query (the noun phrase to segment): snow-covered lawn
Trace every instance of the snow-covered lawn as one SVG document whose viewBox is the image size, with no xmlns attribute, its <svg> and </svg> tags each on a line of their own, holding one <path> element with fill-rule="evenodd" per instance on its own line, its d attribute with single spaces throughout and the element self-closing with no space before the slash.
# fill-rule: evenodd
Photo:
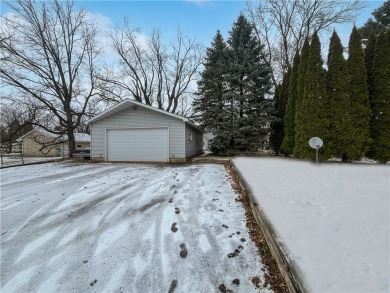
<svg viewBox="0 0 390 293">
<path fill-rule="evenodd" d="M 305 162 L 280 158 L 235 158 L 234 162 L 252 190 L 256 199 L 291 255 L 290 256 L 298 266 L 311 292 L 390 292 L 390 170 L 389 165 L 366 165 L 332 164 L 316 165 Z"/>
<path fill-rule="evenodd" d="M 250 239 L 245 224 L 244 208 L 237 202 L 229 179 L 223 165 L 164 166 L 116 164 L 49 163 L 1 170 L 1 292 L 215 292 L 231 290 L 235 292 L 258 292 L 251 280 L 255 277 L 264 280 L 261 261 L 254 244 Z M 262 292 L 270 292 L 266 287 Z"/>
</svg>

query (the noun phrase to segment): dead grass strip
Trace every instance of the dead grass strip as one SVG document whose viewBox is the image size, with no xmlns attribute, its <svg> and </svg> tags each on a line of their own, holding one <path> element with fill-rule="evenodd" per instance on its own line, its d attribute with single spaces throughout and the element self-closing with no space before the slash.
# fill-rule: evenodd
<svg viewBox="0 0 390 293">
<path fill-rule="evenodd" d="M 238 195 L 236 201 L 241 203 L 245 209 L 246 223 L 251 240 L 256 244 L 258 252 L 264 266 L 263 271 L 265 278 L 265 284 L 261 285 L 259 280 L 252 280 L 256 287 L 261 288 L 267 287 L 269 285 L 272 290 L 276 293 L 288 293 L 289 291 L 282 274 L 280 272 L 276 262 L 271 253 L 263 233 L 252 212 L 250 201 L 248 194 L 242 189 L 238 175 L 229 160 L 223 163 L 231 179 L 233 189 Z"/>
</svg>

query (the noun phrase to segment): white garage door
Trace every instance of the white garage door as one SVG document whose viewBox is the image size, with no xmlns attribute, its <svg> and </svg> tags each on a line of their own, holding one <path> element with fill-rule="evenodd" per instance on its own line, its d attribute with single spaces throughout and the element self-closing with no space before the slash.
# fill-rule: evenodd
<svg viewBox="0 0 390 293">
<path fill-rule="evenodd" d="M 168 128 L 136 128 L 132 129 L 111 129 L 107 130 L 107 157 L 108 161 L 158 162 L 169 162 L 169 156 L 168 150 L 169 140 Z"/>
</svg>

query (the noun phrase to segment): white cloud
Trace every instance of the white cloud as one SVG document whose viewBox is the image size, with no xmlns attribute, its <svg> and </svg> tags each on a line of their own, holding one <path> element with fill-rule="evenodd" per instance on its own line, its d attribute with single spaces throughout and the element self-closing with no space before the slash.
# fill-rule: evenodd
<svg viewBox="0 0 390 293">
<path fill-rule="evenodd" d="M 98 30 L 97 37 L 98 44 L 103 48 L 104 56 L 110 58 L 110 57 L 114 57 L 112 53 L 111 54 L 111 49 L 110 45 L 111 41 L 109 35 L 108 36 L 108 31 L 113 27 L 113 23 L 110 18 L 100 13 L 95 13 L 87 12 L 86 15 L 89 20 L 96 24 Z"/>
<path fill-rule="evenodd" d="M 186 0 L 186 2 L 194 4 L 198 6 L 204 7 L 205 6 L 209 5 L 214 1 L 212 0 Z"/>
</svg>

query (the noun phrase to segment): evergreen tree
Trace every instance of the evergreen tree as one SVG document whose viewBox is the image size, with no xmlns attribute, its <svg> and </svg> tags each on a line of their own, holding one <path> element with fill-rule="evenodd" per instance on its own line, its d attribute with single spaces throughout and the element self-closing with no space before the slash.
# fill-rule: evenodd
<svg viewBox="0 0 390 293">
<path fill-rule="evenodd" d="M 347 63 L 343 55 L 343 47 L 340 39 L 335 31 L 334 31 L 330 40 L 330 45 L 328 54 L 327 91 L 327 98 L 326 105 L 329 124 L 327 132 L 328 136 L 323 138 L 326 142 L 325 148 L 327 148 L 330 155 L 343 158 L 343 161 L 348 160 L 347 153 L 351 146 L 350 145 L 353 141 L 352 123 L 350 117 L 350 108 L 349 83 L 350 79 L 347 66 Z"/>
<path fill-rule="evenodd" d="M 226 86 L 224 86 L 224 82 L 226 73 L 227 51 L 227 47 L 219 30 L 217 31 L 210 48 L 207 47 L 203 73 L 201 73 L 201 78 L 198 82 L 198 88 L 197 97 L 193 104 L 194 110 L 198 113 L 200 118 L 198 120 L 201 124 L 202 129 L 207 132 L 212 132 L 216 135 L 211 144 L 211 149 L 218 153 L 220 149 L 227 149 L 230 139 L 229 128 L 232 127 L 226 103 Z"/>
<path fill-rule="evenodd" d="M 379 7 L 372 12 L 374 19 L 371 18 L 367 20 L 367 21 L 359 30 L 361 34 L 361 36 L 365 41 L 373 32 L 376 36 L 380 33 L 390 29 L 390 0 L 387 0 Z"/>
<path fill-rule="evenodd" d="M 268 132 L 268 125 L 270 121 L 269 114 L 272 110 L 272 101 L 265 98 L 270 91 L 271 84 L 270 69 L 265 62 L 263 47 L 255 37 L 252 26 L 243 15 L 240 15 L 234 24 L 227 42 L 229 46 L 229 55 L 227 81 L 229 92 L 228 98 L 230 105 L 231 116 L 233 120 L 233 136 L 231 142 L 231 147 L 236 150 L 241 151 L 256 151 L 264 140 Z"/>
<path fill-rule="evenodd" d="M 327 111 L 325 102 L 326 100 L 326 82 L 325 71 L 323 68 L 323 61 L 321 55 L 321 43 L 316 32 L 313 36 L 309 51 L 309 57 L 305 77 L 303 98 L 300 107 L 300 111 L 301 119 L 299 127 L 297 130 L 300 134 L 300 141 L 296 143 L 296 147 L 293 154 L 301 158 L 314 159 L 315 153 L 310 147 L 308 143 L 310 138 L 316 136 L 322 138 L 326 137 L 326 130 L 329 124 L 326 113 Z M 325 160 L 329 158 L 329 154 L 322 148 L 320 152 L 320 159 Z M 324 141 L 324 145 L 328 142 Z"/>
<path fill-rule="evenodd" d="M 348 48 L 349 57 L 347 61 L 350 78 L 349 89 L 350 87 L 350 106 L 348 107 L 349 119 L 352 124 L 352 129 L 345 134 L 348 139 L 346 142 L 348 150 L 346 153 L 348 160 L 360 160 L 366 153 L 370 144 L 370 131 L 369 133 L 370 110 L 367 87 L 367 76 L 364 59 L 364 54 L 362 46 L 360 34 L 357 28 L 354 27 L 350 36 Z"/>
<path fill-rule="evenodd" d="M 372 78 L 374 87 L 370 103 L 372 108 L 371 127 L 371 134 L 372 142 L 370 154 L 373 158 L 381 162 L 385 162 L 390 161 L 390 32 L 382 33 L 378 36 L 374 55 L 373 68 L 373 74 Z"/>
<path fill-rule="evenodd" d="M 286 108 L 284 116 L 284 136 L 282 145 L 282 149 L 285 154 L 292 154 L 294 149 L 295 139 L 295 111 L 297 95 L 298 78 L 298 74 L 300 62 L 300 56 L 298 52 L 294 55 L 293 65 L 291 71 L 289 83 L 288 94 L 288 99 L 286 104 Z"/>
<path fill-rule="evenodd" d="M 288 97 L 289 82 L 291 73 L 291 68 L 284 74 L 282 84 L 277 87 L 275 94 L 275 108 L 276 112 L 274 116 L 278 119 L 271 123 L 271 127 L 270 144 L 275 151 L 277 155 L 279 155 L 279 151 L 281 147 L 284 136 L 284 124 L 283 119 L 285 114 L 286 104 Z"/>
<path fill-rule="evenodd" d="M 376 35 L 373 33 L 371 33 L 368 39 L 366 47 L 364 51 L 365 57 L 364 56 L 365 65 L 367 76 L 367 87 L 369 96 L 369 100 L 371 100 L 371 97 L 374 89 L 373 82 L 372 77 L 373 79 L 373 67 L 374 55 L 376 43 Z"/>
<path fill-rule="evenodd" d="M 301 133 L 302 125 L 305 113 L 301 110 L 301 106 L 304 94 L 305 80 L 307 70 L 309 54 L 310 46 L 308 37 L 307 39 L 306 37 L 303 47 L 302 46 L 300 61 L 298 71 L 297 90 L 297 94 L 295 104 L 295 132 L 294 147 L 293 154 L 298 157 L 300 151 L 297 145 L 301 146 L 304 143 L 302 139 Z"/>
<path fill-rule="evenodd" d="M 282 105 L 281 97 L 282 85 L 278 84 L 275 90 L 274 96 L 275 110 L 274 116 L 278 119 L 271 123 L 271 130 L 269 142 L 270 144 L 270 148 L 274 150 L 277 156 L 278 154 L 279 156 L 280 142 L 282 141 L 283 137 L 283 132 L 281 120 L 279 115 L 280 107 L 281 103 Z"/>
</svg>

